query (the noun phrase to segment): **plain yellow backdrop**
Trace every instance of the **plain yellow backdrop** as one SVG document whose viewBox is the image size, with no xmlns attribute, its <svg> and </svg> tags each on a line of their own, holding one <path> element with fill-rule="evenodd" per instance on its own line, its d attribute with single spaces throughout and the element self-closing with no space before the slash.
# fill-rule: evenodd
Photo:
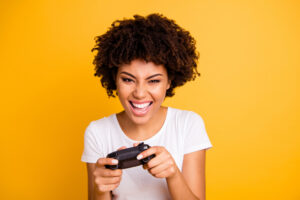
<svg viewBox="0 0 300 200">
<path fill-rule="evenodd" d="M 85 164 L 80 161 L 83 145 L 83 133 L 89 122 L 122 110 L 117 99 L 108 98 L 98 78 L 94 77 L 93 54 L 91 50 L 94 45 L 94 37 L 104 33 L 115 19 L 131 18 L 135 14 L 145 15 L 156 12 L 173 19 L 195 37 L 200 57 L 198 69 L 202 76 L 176 90 L 176 96 L 165 101 L 165 105 L 197 112 L 203 117 L 213 148 L 207 152 L 207 200 L 231 200 L 276 199 L 299 200 L 300 138 L 299 72 L 300 62 L 300 1 L 255 1 L 189 0 L 181 1 L 161 0 L 147 1 L 129 0 L 125 1 L 77 0 L 61 0 L 23 1 L 0 1 L 0 54 L 1 90 L 0 189 L 0 199 L 7 200 L 27 199 L 32 200 L 81 200 L 87 198 L 87 178 Z"/>
</svg>

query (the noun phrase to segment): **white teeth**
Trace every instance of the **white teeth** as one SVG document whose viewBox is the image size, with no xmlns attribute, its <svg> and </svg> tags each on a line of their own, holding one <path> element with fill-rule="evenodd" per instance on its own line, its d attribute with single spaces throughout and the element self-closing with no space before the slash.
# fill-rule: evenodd
<svg viewBox="0 0 300 200">
<path fill-rule="evenodd" d="M 140 108 L 144 108 L 150 105 L 150 101 L 149 103 L 139 104 L 132 103 L 134 107 Z"/>
</svg>

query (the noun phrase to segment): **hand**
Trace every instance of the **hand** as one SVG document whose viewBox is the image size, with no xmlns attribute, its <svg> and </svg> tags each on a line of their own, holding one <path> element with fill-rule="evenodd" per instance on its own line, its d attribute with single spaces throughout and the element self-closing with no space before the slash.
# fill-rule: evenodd
<svg viewBox="0 0 300 200">
<path fill-rule="evenodd" d="M 120 169 L 113 170 L 111 169 L 107 169 L 106 170 L 105 165 L 116 165 L 118 162 L 118 160 L 111 158 L 101 158 L 97 160 L 96 167 L 93 173 L 95 185 L 98 192 L 103 193 L 113 190 L 119 186 L 121 180 L 122 174 L 122 170 Z M 117 150 L 125 149 L 127 147 L 122 147 Z"/>
<path fill-rule="evenodd" d="M 155 153 L 155 157 L 150 160 L 147 164 L 143 165 L 143 168 L 148 170 L 151 175 L 157 178 L 167 178 L 169 179 L 174 177 L 179 174 L 179 170 L 173 158 L 169 152 L 163 147 L 159 146 L 154 146 L 144 151 L 137 156 L 138 159 L 142 159 L 147 157 Z"/>
</svg>

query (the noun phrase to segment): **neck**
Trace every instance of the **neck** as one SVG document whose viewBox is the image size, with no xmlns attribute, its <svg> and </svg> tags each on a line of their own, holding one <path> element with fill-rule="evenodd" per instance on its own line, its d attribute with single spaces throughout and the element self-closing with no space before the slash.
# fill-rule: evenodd
<svg viewBox="0 0 300 200">
<path fill-rule="evenodd" d="M 125 134 L 131 139 L 138 141 L 142 141 L 150 138 L 156 134 L 162 127 L 165 121 L 167 112 L 167 108 L 165 107 L 160 107 L 160 108 L 156 115 L 151 118 L 146 124 L 136 124 L 131 121 L 126 115 L 125 111 L 121 111 L 123 112 L 117 114 L 117 118 L 122 129 Z"/>
</svg>

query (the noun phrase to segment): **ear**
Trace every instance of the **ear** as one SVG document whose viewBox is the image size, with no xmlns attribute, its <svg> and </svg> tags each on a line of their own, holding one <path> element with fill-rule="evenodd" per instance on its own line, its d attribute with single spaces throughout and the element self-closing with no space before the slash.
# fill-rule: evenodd
<svg viewBox="0 0 300 200">
<path fill-rule="evenodd" d="M 169 78 L 167 85 L 167 91 L 169 89 L 171 84 L 171 80 Z"/>
</svg>

